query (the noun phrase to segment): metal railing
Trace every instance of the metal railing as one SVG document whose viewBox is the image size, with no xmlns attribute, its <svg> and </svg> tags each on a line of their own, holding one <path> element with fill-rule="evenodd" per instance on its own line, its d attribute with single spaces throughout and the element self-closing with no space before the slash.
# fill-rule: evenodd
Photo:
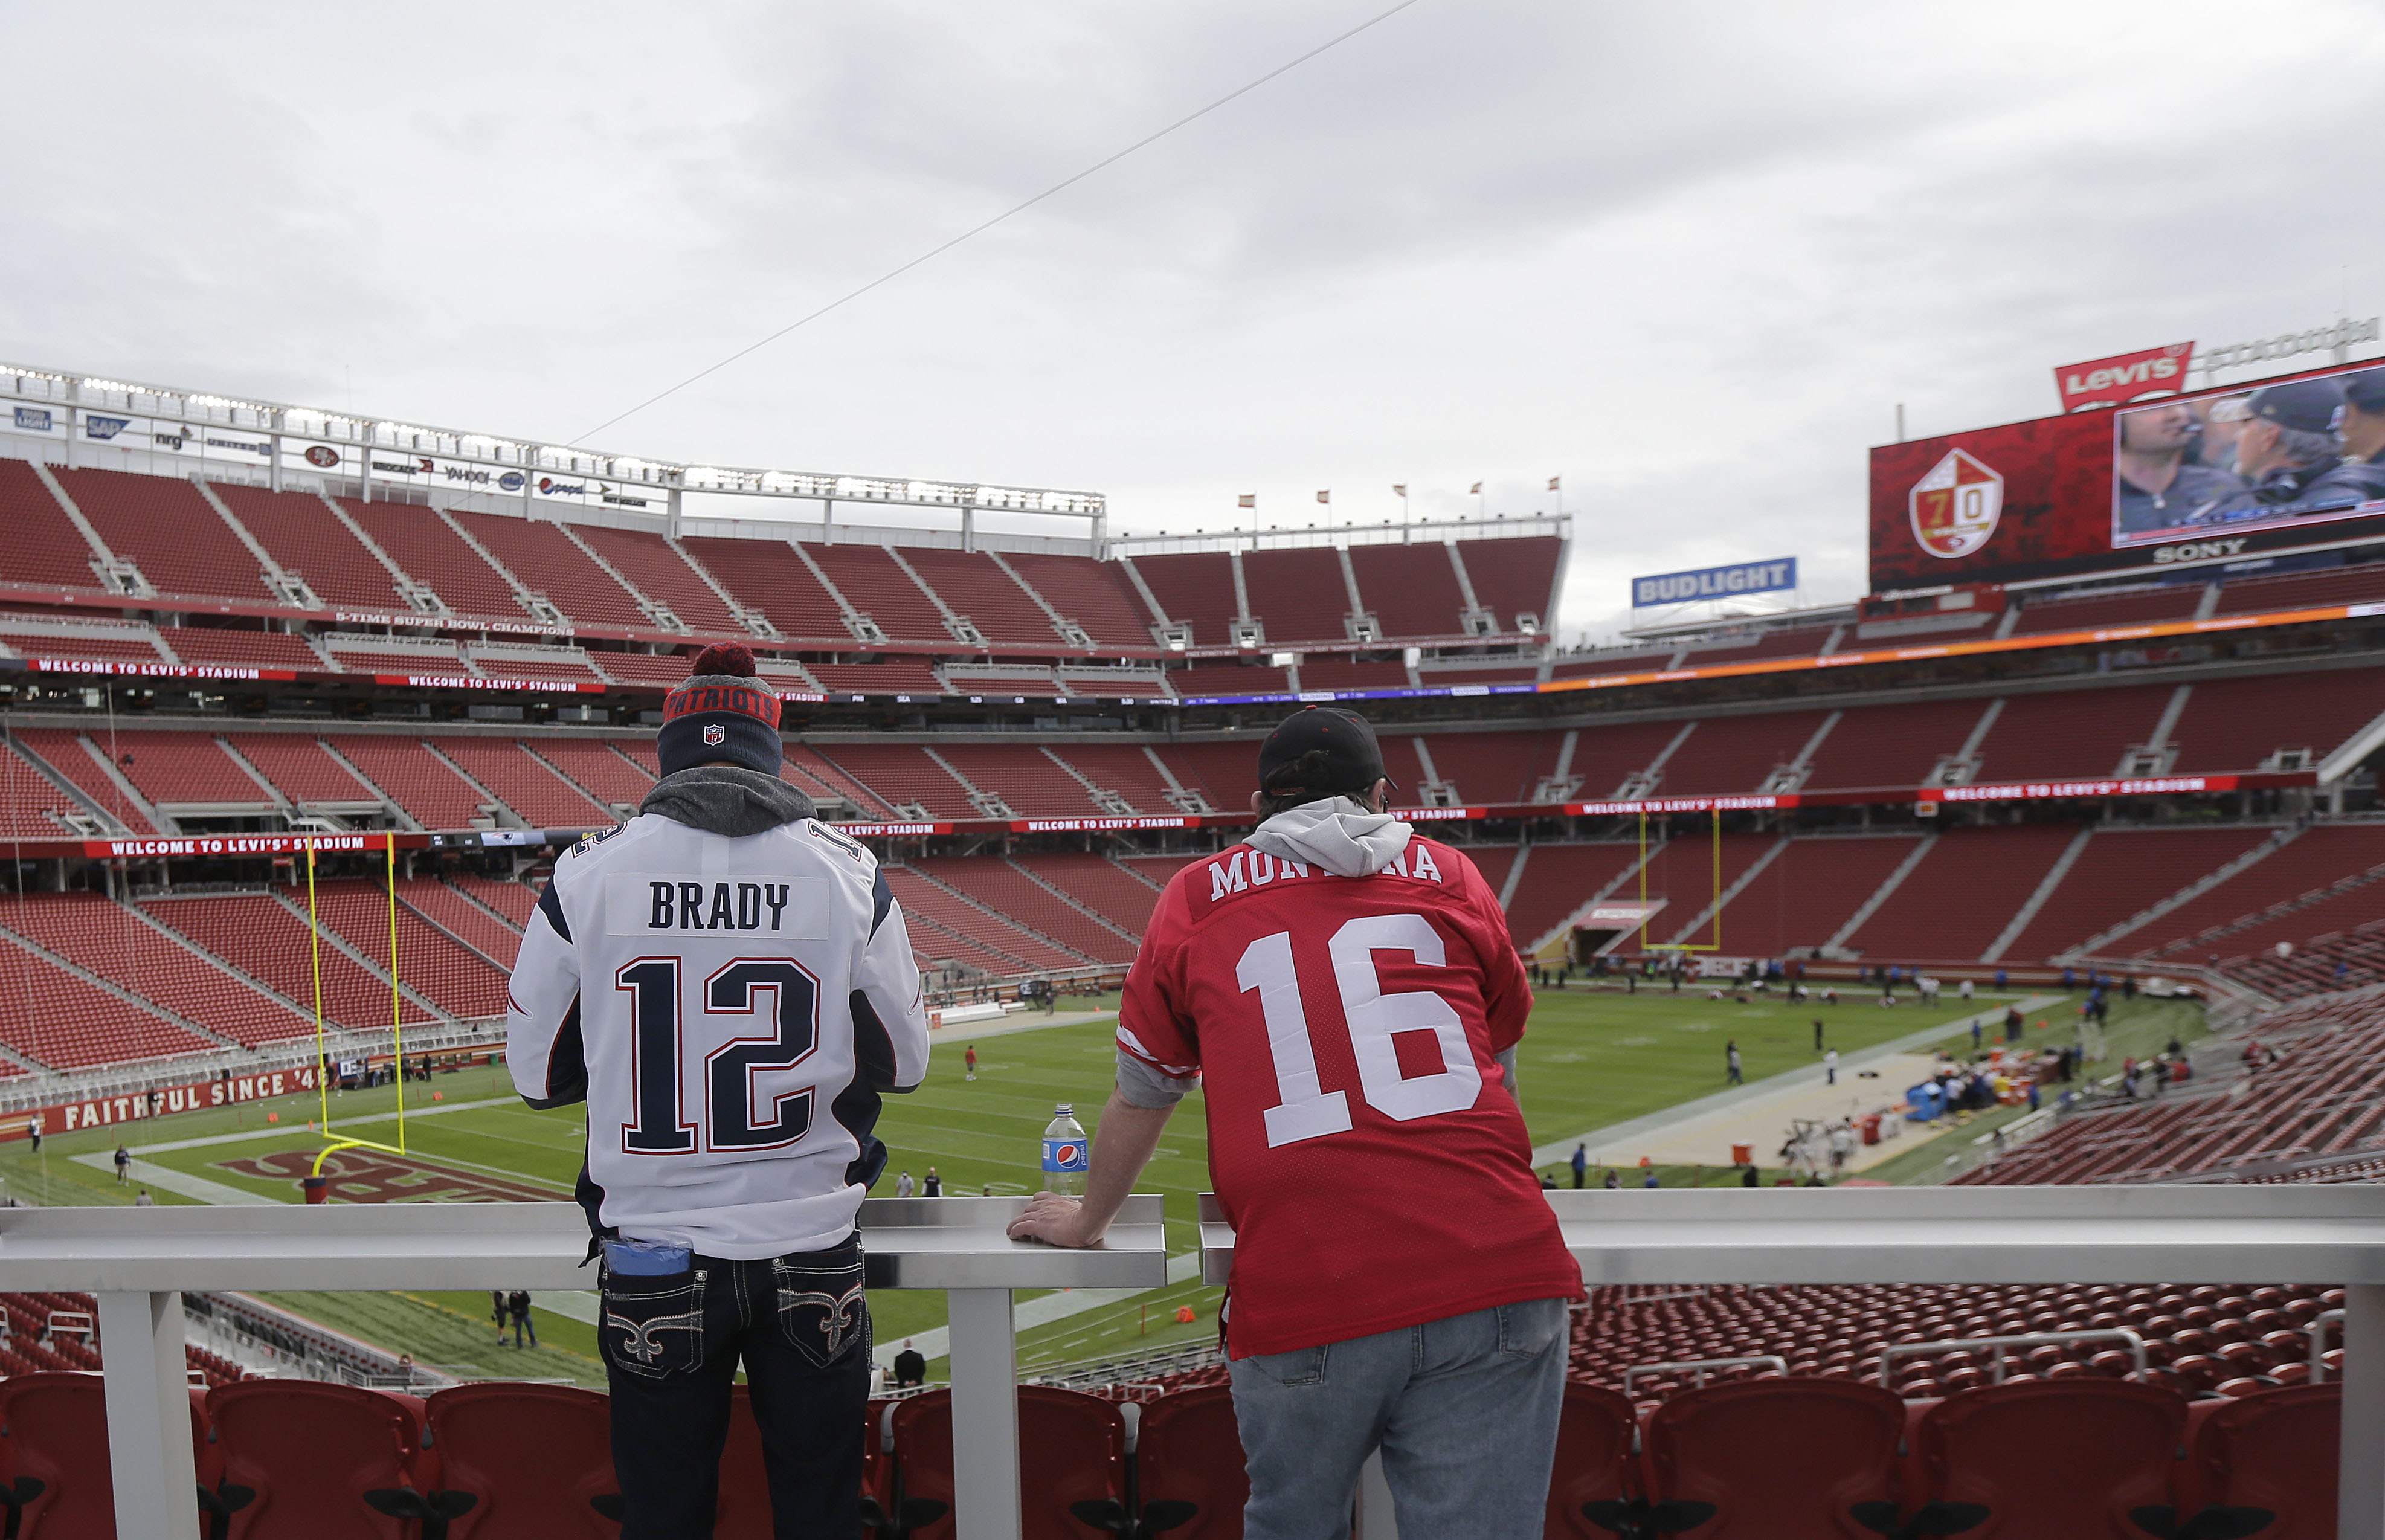
<svg viewBox="0 0 2385 1540">
<path fill-rule="evenodd" d="M 2003 1383 L 2006 1376 L 2005 1361 L 2010 1348 L 2042 1346 L 2055 1346 L 2092 1340 L 2116 1340 L 2124 1343 L 2134 1358 L 2136 1371 L 2142 1374 L 2150 1365 L 2145 1343 L 2139 1333 L 2125 1327 L 2062 1332 L 2048 1332 L 1942 1340 L 1917 1344 L 1895 1344 L 1882 1349 L 1878 1376 L 1881 1388 L 1892 1388 L 1891 1366 L 1897 1358 L 1928 1356 L 1941 1353 L 1993 1348 L 1990 1375 L 1992 1383 Z"/>
<path fill-rule="evenodd" d="M 1703 1388 L 1711 1373 L 1724 1369 L 1766 1366 L 1783 1375 L 1787 1374 L 1787 1359 L 1781 1356 L 1767 1354 L 1635 1366 L 1625 1369 L 1623 1379 L 1624 1393 L 1628 1396 L 1638 1379 L 1691 1371 L 1695 1374 L 1694 1388 Z"/>
</svg>

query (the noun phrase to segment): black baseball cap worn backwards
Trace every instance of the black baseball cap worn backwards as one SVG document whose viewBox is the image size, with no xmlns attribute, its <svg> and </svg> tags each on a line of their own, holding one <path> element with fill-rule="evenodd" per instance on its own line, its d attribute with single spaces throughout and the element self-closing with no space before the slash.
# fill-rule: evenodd
<svg viewBox="0 0 2385 1540">
<path fill-rule="evenodd" d="M 739 644 L 707 646 L 694 658 L 689 678 L 668 694 L 656 743 L 657 764 L 665 776 L 702 764 L 723 761 L 775 777 L 781 772 L 780 702 L 775 693 L 758 682 L 753 651 Z"/>
<path fill-rule="evenodd" d="M 1258 768 L 1260 787 L 1270 796 L 1306 795 L 1313 797 L 1361 795 L 1387 774 L 1374 727 L 1357 713 L 1341 707 L 1311 707 L 1286 718 L 1261 745 Z M 1312 752 L 1322 756 L 1323 771 L 1298 770 L 1302 759 Z"/>
</svg>

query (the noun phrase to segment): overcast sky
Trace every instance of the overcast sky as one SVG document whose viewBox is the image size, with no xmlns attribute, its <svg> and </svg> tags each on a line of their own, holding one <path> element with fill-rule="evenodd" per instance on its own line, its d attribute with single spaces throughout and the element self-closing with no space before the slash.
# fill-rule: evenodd
<svg viewBox="0 0 2385 1540">
<path fill-rule="evenodd" d="M 1425 0 L 988 233 L 597 436 L 597 446 L 658 457 L 1102 490 L 1123 531 L 1231 525 L 1237 493 L 1258 493 L 1263 521 L 1308 522 L 1330 487 L 1342 518 L 1394 516 L 1402 481 L 1418 515 L 1469 512 L 1478 478 L 1492 513 L 1554 508 L 1553 474 L 1578 522 L 1563 631 L 1605 636 L 1627 622 L 1630 574 L 1796 554 L 1813 602 L 1862 592 L 1866 447 L 1891 437 L 1901 401 L 1915 436 L 2054 411 L 2051 366 L 2173 341 L 2234 342 L 2385 310 L 2378 113 L 2385 37 L 2375 3 L 1618 5 L 1576 0 Z M 1391 0 L 629 6 L 10 6 L 0 77 L 10 108 L 0 186 L 0 358 L 560 442 L 1367 19 Z"/>
</svg>

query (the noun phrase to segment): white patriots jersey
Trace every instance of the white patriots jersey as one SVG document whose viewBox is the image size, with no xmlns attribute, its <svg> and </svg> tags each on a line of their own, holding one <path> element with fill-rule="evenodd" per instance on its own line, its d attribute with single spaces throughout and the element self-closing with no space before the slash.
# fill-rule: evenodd
<svg viewBox="0 0 2385 1540">
<path fill-rule="evenodd" d="M 870 851 L 807 818 L 743 838 L 717 834 L 649 813 L 567 852 L 526 931 L 510 982 L 507 1055 L 517 1089 L 533 1108 L 588 1103 L 586 1160 L 580 1195 L 594 1223 L 631 1238 L 684 1245 L 708 1257 L 747 1260 L 829 1247 L 844 1240 L 886 1154 L 872 1133 L 882 1093 L 914 1090 L 925 1074 L 929 1040 L 919 977 L 902 915 Z"/>
</svg>

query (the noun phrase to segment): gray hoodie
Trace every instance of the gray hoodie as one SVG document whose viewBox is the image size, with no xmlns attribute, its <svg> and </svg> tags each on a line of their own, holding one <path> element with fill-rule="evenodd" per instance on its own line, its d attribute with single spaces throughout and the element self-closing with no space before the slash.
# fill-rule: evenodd
<svg viewBox="0 0 2385 1540">
<path fill-rule="evenodd" d="M 1245 842 L 1254 848 L 1275 857 L 1312 863 L 1339 877 L 1355 878 L 1379 871 L 1402 855 L 1414 833 L 1413 827 L 1387 813 L 1371 813 L 1352 798 L 1338 796 L 1303 804 L 1269 818 Z"/>
<path fill-rule="evenodd" d="M 640 814 L 655 814 L 689 826 L 730 837 L 748 837 L 796 820 L 816 817 L 816 808 L 807 795 L 777 777 L 736 766 L 694 766 L 658 780 L 639 807 Z"/>
</svg>

